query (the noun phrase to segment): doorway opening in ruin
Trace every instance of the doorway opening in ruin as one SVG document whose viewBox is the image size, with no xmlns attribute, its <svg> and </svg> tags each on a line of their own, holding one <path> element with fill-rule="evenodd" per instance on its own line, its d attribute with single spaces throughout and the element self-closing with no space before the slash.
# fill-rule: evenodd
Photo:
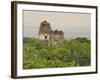
<svg viewBox="0 0 100 80">
<path fill-rule="evenodd" d="M 47 36 L 45 36 L 45 39 L 47 39 Z"/>
</svg>

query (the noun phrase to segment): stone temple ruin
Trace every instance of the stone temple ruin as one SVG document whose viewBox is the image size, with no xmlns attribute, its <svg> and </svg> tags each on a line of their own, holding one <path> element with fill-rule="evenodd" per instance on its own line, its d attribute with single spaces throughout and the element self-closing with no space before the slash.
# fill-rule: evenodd
<svg viewBox="0 0 100 80">
<path fill-rule="evenodd" d="M 64 35 L 63 31 L 55 30 L 54 32 L 51 28 L 50 23 L 48 23 L 48 22 L 44 20 L 45 21 L 41 22 L 39 29 L 39 39 L 42 40 L 47 41 L 52 44 L 59 42 L 62 42 L 64 39 Z"/>
</svg>

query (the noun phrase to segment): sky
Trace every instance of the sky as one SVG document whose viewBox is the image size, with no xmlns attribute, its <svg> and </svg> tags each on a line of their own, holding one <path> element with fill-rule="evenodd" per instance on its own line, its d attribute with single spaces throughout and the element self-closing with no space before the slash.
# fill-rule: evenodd
<svg viewBox="0 0 100 80">
<path fill-rule="evenodd" d="M 81 13 L 69 13 L 65 12 L 67 13 L 63 12 L 54 12 L 38 11 L 32 11 L 24 10 L 23 13 L 23 36 L 26 37 L 36 37 L 36 38 L 38 37 L 38 33 L 40 25 L 40 23 L 44 21 L 45 20 L 50 23 L 50 25 L 53 31 L 54 30 L 62 30 L 64 33 L 64 38 L 67 39 L 73 39 L 77 37 L 85 37 L 89 39 L 91 38 L 91 14 Z"/>
</svg>

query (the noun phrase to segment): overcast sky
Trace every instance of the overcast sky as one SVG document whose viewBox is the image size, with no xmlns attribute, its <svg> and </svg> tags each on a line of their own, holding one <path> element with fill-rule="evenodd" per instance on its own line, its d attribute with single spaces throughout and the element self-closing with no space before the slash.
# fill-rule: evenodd
<svg viewBox="0 0 100 80">
<path fill-rule="evenodd" d="M 65 12 L 67 13 L 59 12 L 54 12 L 38 11 L 23 11 L 23 29 L 24 37 L 38 37 L 38 34 L 40 23 L 44 21 L 45 20 L 49 22 L 52 28 L 52 30 L 59 29 L 57 30 L 61 30 L 65 33 L 64 34 L 65 39 L 70 39 L 78 37 L 85 37 L 89 39 L 90 39 L 91 23 L 91 15 L 89 14 L 73 13 L 69 13 Z"/>
</svg>

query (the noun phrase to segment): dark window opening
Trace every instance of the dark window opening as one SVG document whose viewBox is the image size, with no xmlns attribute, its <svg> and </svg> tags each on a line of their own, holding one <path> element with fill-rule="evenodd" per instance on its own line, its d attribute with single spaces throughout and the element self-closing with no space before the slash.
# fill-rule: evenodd
<svg viewBox="0 0 100 80">
<path fill-rule="evenodd" d="M 47 39 L 47 36 L 45 36 L 45 39 Z"/>
</svg>

